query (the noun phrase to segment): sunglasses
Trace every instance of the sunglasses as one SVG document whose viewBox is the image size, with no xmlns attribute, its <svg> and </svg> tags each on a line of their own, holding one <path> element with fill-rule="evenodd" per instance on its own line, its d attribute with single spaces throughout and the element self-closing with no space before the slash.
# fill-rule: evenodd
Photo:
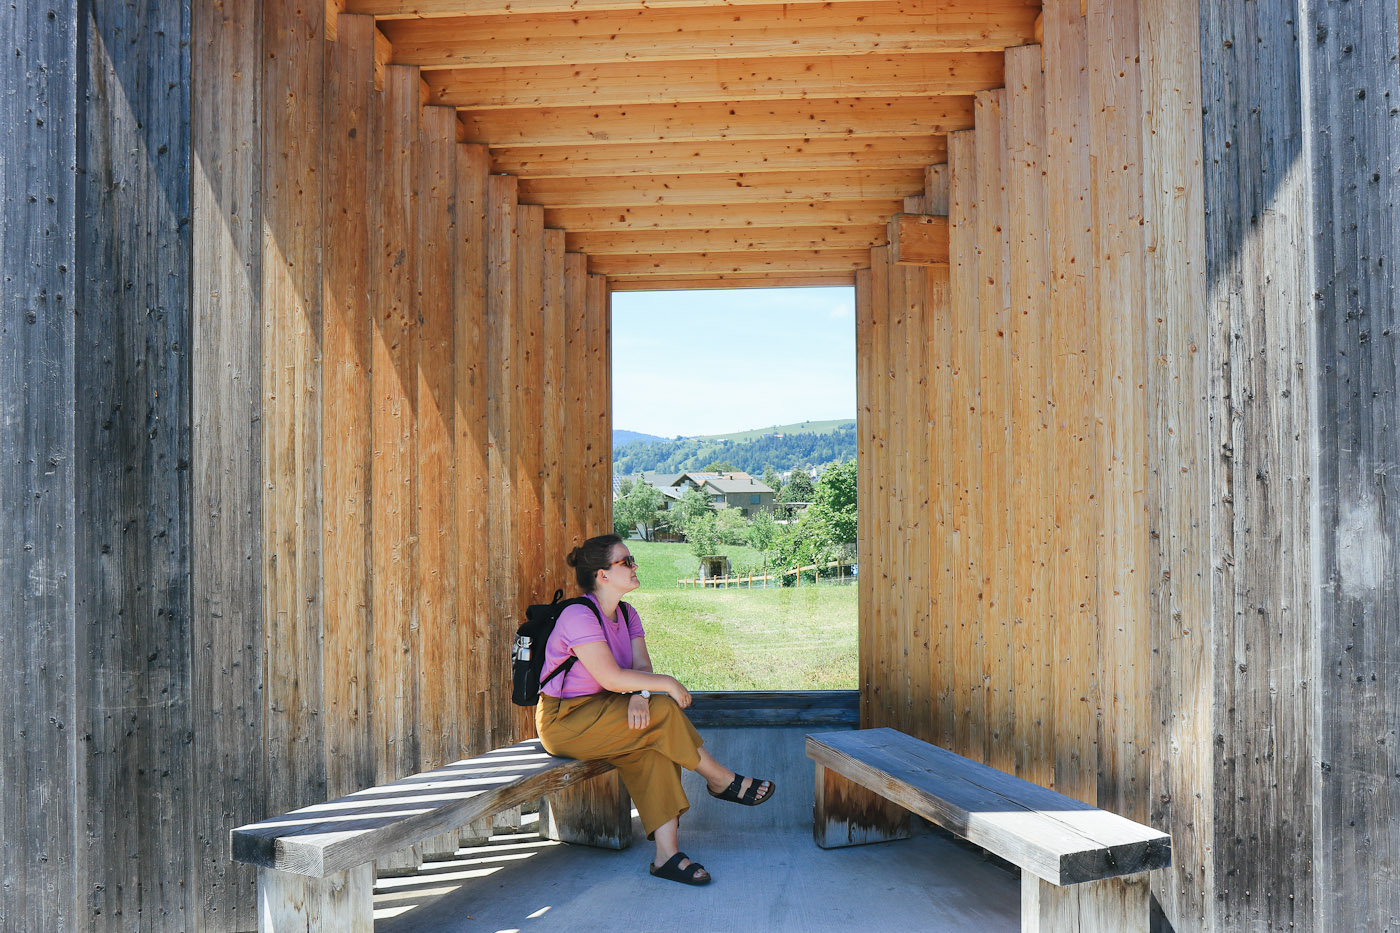
<svg viewBox="0 0 1400 933">
<path fill-rule="evenodd" d="M 628 556 L 613 562 L 609 565 L 609 569 L 614 566 L 621 564 L 629 568 L 634 569 L 637 567 L 637 562 L 634 556 L 628 555 Z"/>
</svg>

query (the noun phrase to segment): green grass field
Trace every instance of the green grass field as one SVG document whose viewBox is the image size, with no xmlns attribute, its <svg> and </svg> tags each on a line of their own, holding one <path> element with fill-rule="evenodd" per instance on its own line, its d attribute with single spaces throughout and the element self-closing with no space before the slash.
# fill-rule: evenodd
<svg viewBox="0 0 1400 933">
<path fill-rule="evenodd" d="M 680 589 L 675 579 L 694 575 L 696 562 L 685 545 L 627 542 L 637 561 L 642 587 L 626 598 L 641 614 L 655 670 L 674 675 L 691 690 L 739 690 L 856 689 L 857 639 L 857 588 L 849 584 L 760 589 Z M 735 549 L 726 549 L 733 562 Z"/>
</svg>

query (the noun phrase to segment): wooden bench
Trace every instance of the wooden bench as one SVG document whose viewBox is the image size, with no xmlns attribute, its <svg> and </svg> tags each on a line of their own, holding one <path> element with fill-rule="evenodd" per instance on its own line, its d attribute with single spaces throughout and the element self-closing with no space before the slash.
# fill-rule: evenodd
<svg viewBox="0 0 1400 933">
<path fill-rule="evenodd" d="M 907 837 L 911 811 L 1022 868 L 1022 931 L 1146 931 L 1149 926 L 1149 890 L 1145 873 L 1171 864 L 1169 835 L 1057 793 L 889 728 L 808 735 L 806 754 L 816 762 L 814 838 L 825 849 Z"/>
<path fill-rule="evenodd" d="M 611 764 L 552 757 L 533 739 L 473 758 L 231 830 L 232 858 L 257 866 L 259 931 L 371 931 L 373 924 L 372 896 L 377 862 L 382 873 L 415 869 L 425 845 L 450 858 L 467 826 L 472 837 L 481 835 L 481 819 L 541 798 L 540 831 L 545 838 L 617 849 L 625 848 L 632 840 L 631 802 Z"/>
</svg>

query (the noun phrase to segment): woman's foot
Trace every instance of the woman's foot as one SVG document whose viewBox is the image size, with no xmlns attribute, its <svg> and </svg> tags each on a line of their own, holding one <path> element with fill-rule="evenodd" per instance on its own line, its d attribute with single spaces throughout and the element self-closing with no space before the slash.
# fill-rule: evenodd
<svg viewBox="0 0 1400 933">
<path fill-rule="evenodd" d="M 711 796 L 728 801 L 755 806 L 767 801 L 772 794 L 774 786 L 771 781 L 745 777 L 731 771 L 730 783 L 717 785 L 707 781 L 707 788 Z"/>
<path fill-rule="evenodd" d="M 649 866 L 649 871 L 653 876 L 690 885 L 698 886 L 710 883 L 711 877 L 701 864 L 692 861 L 682 852 L 678 851 L 663 859 L 662 853 L 658 851 L 656 862 Z"/>
</svg>

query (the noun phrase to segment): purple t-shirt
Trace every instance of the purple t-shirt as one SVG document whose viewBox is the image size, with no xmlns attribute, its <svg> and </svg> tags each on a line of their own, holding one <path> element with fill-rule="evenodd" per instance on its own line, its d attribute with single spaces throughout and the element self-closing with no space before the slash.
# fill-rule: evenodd
<svg viewBox="0 0 1400 933">
<path fill-rule="evenodd" d="M 541 678 L 546 677 L 573 654 L 575 645 L 606 641 L 619 668 L 631 669 L 633 661 L 632 638 L 644 637 L 644 631 L 635 609 L 624 610 L 620 603 L 617 613 L 618 621 L 611 621 L 604 617 L 601 627 L 595 613 L 583 605 L 568 606 L 561 614 L 546 644 L 546 653 Z M 605 692 L 581 661 L 574 663 L 568 672 L 557 676 L 542 687 L 541 693 L 560 698 L 571 698 Z M 597 599 L 591 594 L 585 595 L 597 605 Z"/>
</svg>

